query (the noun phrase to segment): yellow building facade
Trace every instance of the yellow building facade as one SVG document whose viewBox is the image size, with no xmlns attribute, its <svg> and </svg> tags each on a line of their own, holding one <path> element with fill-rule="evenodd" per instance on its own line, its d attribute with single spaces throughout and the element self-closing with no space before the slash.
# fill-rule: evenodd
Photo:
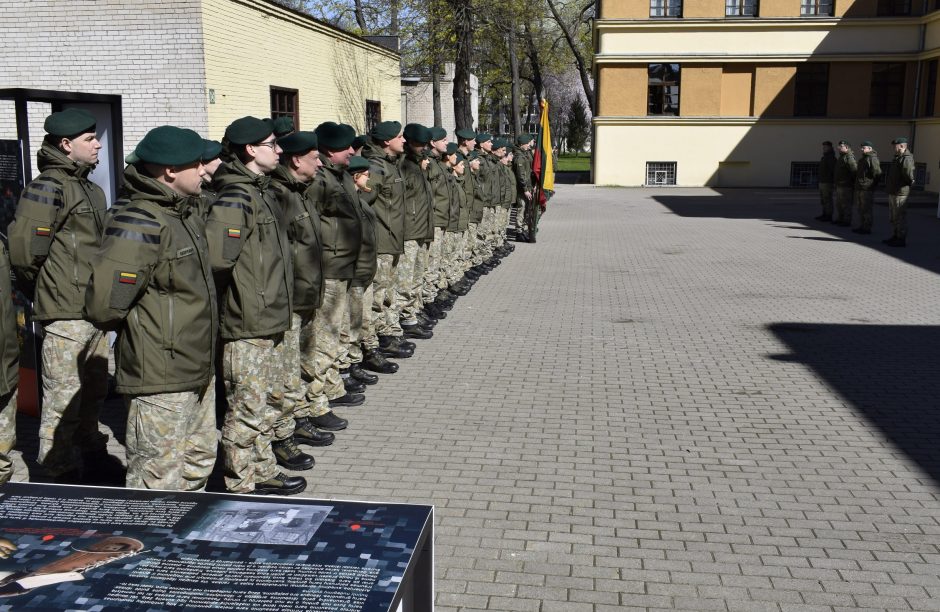
<svg viewBox="0 0 940 612">
<path fill-rule="evenodd" d="M 883 160 L 892 158 L 891 140 L 899 136 L 909 137 L 924 187 L 940 191 L 940 111 L 936 97 L 940 40 L 940 2 L 928 0 L 601 0 L 595 27 L 595 71 L 597 103 L 594 121 L 594 183 L 599 185 L 760 186 L 805 186 L 813 183 L 822 140 L 847 140 L 856 147 L 863 140 L 872 140 Z"/>
</svg>

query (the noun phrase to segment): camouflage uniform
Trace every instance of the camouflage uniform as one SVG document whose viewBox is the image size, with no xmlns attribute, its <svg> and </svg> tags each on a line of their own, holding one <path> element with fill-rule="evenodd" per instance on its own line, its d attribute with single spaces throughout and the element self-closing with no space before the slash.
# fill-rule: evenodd
<svg viewBox="0 0 940 612">
<path fill-rule="evenodd" d="M 284 361 L 288 364 L 298 364 L 288 368 L 284 377 L 284 404 L 282 413 L 274 424 L 274 440 L 284 440 L 290 438 L 295 430 L 296 419 L 321 416 L 329 411 L 322 406 L 314 406 L 307 396 L 307 388 L 304 377 L 303 359 L 304 355 L 301 349 L 301 340 L 302 330 L 312 325 L 313 312 L 304 315 L 292 313 L 290 329 L 284 332 Z M 310 353 L 311 360 L 315 349 L 315 338 L 310 337 L 309 342 L 304 348 Z"/>
<path fill-rule="evenodd" d="M 854 203 L 854 191 L 857 169 L 857 164 L 853 151 L 849 150 L 839 155 L 834 173 L 836 188 L 837 222 L 847 225 L 851 223 Z"/>
<path fill-rule="evenodd" d="M 404 251 L 396 268 L 395 290 L 396 308 L 399 313 L 400 323 L 406 325 L 417 325 L 417 312 L 421 307 L 416 281 L 419 261 L 421 257 L 419 253 L 422 249 L 422 245 L 417 240 L 407 240 L 404 244 Z M 423 278 L 423 269 L 421 273 Z"/>
<path fill-rule="evenodd" d="M 377 335 L 385 336 L 402 336 L 403 332 L 400 326 L 400 314 L 398 308 L 399 301 L 396 288 L 397 282 L 397 270 L 400 265 L 400 255 L 383 254 L 379 253 L 377 257 L 377 268 L 373 284 L 373 290 L 372 317 Z"/>
<path fill-rule="evenodd" d="M 445 241 L 446 233 L 444 227 L 434 227 L 434 239 L 429 245 L 427 251 L 427 262 L 422 287 L 422 300 L 423 304 L 429 304 L 435 300 L 439 291 L 447 286 L 441 287 L 442 279 L 445 275 L 446 251 Z"/>
<path fill-rule="evenodd" d="M 10 480 L 14 472 L 13 463 L 10 454 L 16 443 L 16 426 L 15 422 L 17 402 L 17 389 L 4 394 L 0 394 L 0 486 Z"/>
<path fill-rule="evenodd" d="M 316 312 L 311 324 L 304 327 L 301 331 L 301 361 L 304 378 L 307 383 L 306 397 L 312 404 L 315 414 L 323 414 L 329 410 L 329 400 L 345 396 L 345 390 L 339 370 L 340 361 L 344 354 L 344 346 L 341 336 L 344 316 L 348 315 L 347 297 L 350 280 L 325 278 L 323 300 Z"/>
<path fill-rule="evenodd" d="M 16 444 L 16 429 L 15 424 L 18 376 L 19 345 L 13 299 L 9 261 L 5 245 L 0 240 L 0 485 L 10 480 L 13 473 L 13 464 L 9 456 Z"/>
<path fill-rule="evenodd" d="M 831 220 L 834 206 L 833 201 L 834 190 L 833 186 L 836 161 L 834 152 L 830 149 L 822 155 L 820 160 L 818 186 L 819 186 L 820 200 L 823 220 Z"/>
<path fill-rule="evenodd" d="M 893 238 L 906 241 L 907 228 L 906 215 L 907 201 L 911 187 L 914 183 L 916 166 L 911 151 L 906 149 L 903 153 L 894 155 L 891 169 L 886 182 L 889 204 L 889 216 L 893 231 Z"/>
<path fill-rule="evenodd" d="M 91 256 L 100 244 L 104 231 L 106 201 L 103 191 L 87 178 L 93 167 L 75 162 L 55 147 L 44 143 L 37 156 L 40 175 L 24 188 L 9 232 L 11 261 L 19 277 L 36 283 L 33 319 L 43 323 L 47 335 L 42 348 L 42 372 L 43 402 L 40 427 L 39 461 L 52 477 L 76 470 L 73 443 L 86 452 L 106 452 L 107 437 L 98 431 L 98 413 L 107 391 L 107 346 L 104 335 L 83 319 L 82 309 L 86 284 L 91 273 Z"/>
<path fill-rule="evenodd" d="M 860 219 L 859 229 L 866 232 L 870 231 L 873 223 L 873 217 L 872 213 L 874 190 L 878 179 L 882 173 L 879 160 L 876 152 L 874 150 L 863 154 L 857 165 L 857 177 L 855 187 L 855 193 Z"/>
</svg>

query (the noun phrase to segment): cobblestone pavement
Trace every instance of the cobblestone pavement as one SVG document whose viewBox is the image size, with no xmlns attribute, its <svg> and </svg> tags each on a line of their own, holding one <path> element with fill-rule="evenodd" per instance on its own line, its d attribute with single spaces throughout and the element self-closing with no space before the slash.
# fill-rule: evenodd
<svg viewBox="0 0 940 612">
<path fill-rule="evenodd" d="M 813 193 L 794 191 L 631 190 L 560 186 L 535 245 L 524 244 L 472 290 L 396 373 L 368 390 L 366 405 L 340 412 L 352 422 L 333 447 L 314 450 L 317 461 L 306 496 L 430 503 L 436 506 L 437 609 L 444 612 L 482 610 L 603 612 L 649 608 L 689 610 L 940 610 L 940 281 L 940 222 L 929 209 L 911 210 L 910 248 L 890 249 L 879 242 L 888 234 L 887 210 L 876 205 L 875 235 L 863 237 L 811 219 L 819 212 Z"/>
</svg>

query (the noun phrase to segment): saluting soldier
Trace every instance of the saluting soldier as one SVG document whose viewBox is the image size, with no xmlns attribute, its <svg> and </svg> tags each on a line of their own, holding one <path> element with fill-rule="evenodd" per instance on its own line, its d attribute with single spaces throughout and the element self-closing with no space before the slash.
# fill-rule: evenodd
<svg viewBox="0 0 940 612">
<path fill-rule="evenodd" d="M 852 212 L 854 201 L 854 189 L 857 172 L 857 163 L 853 152 L 848 142 L 841 139 L 838 144 L 839 155 L 836 164 L 834 175 L 836 190 L 837 217 L 833 222 L 840 226 L 851 226 Z"/>
<path fill-rule="evenodd" d="M 822 156 L 820 160 L 818 179 L 818 186 L 822 210 L 822 214 L 816 217 L 816 220 L 823 221 L 832 221 L 833 217 L 833 201 L 834 189 L 833 185 L 836 161 L 835 154 L 833 150 L 832 142 L 827 140 L 822 143 Z"/>
<path fill-rule="evenodd" d="M 9 481 L 13 474 L 13 465 L 10 454 L 16 443 L 16 427 L 15 422 L 17 403 L 19 345 L 11 279 L 11 270 L 6 244 L 0 239 L 0 485 Z"/>
<path fill-rule="evenodd" d="M 290 247 L 277 196 L 271 187 L 269 174 L 277 167 L 280 149 L 274 136 L 272 122 L 249 116 L 234 121 L 225 131 L 225 142 L 231 158 L 215 175 L 218 198 L 211 208 L 206 229 L 212 264 L 222 287 L 221 333 L 223 340 L 223 367 L 228 405 L 222 429 L 226 487 L 230 492 L 291 495 L 306 489 L 306 479 L 280 473 L 272 447 L 274 424 L 285 409 L 284 380 L 287 374 L 284 334 L 290 327 L 292 307 L 293 279 Z"/>
<path fill-rule="evenodd" d="M 106 237 L 92 261 L 92 272 L 85 297 L 85 310 L 89 319 L 101 328 L 119 331 L 115 351 L 117 391 L 124 394 L 128 410 L 126 441 L 128 463 L 126 485 L 134 488 L 194 491 L 204 488 L 216 459 L 214 358 L 218 326 L 217 300 L 206 240 L 193 198 L 200 194 L 204 173 L 204 140 L 194 131 L 166 125 L 149 131 L 129 158 L 124 182 L 129 201 L 110 221 Z"/>
<path fill-rule="evenodd" d="M 907 225 L 906 218 L 907 201 L 911 187 L 914 183 L 916 167 L 914 159 L 908 147 L 908 139 L 904 137 L 899 137 L 892 141 L 895 151 L 890 172 L 887 179 L 887 188 L 889 204 L 889 213 L 893 231 L 892 236 L 882 242 L 890 246 L 902 247 L 906 246 Z"/>
<path fill-rule="evenodd" d="M 83 475 L 74 455 L 75 446 L 81 449 L 86 479 L 92 477 L 90 464 L 101 463 L 94 469 L 98 475 L 105 471 L 106 480 L 123 479 L 123 474 L 106 453 L 107 437 L 99 431 L 98 416 L 107 391 L 108 346 L 105 334 L 83 316 L 84 294 L 91 272 L 91 260 L 105 233 L 106 199 L 103 190 L 87 178 L 97 164 L 101 146 L 96 136 L 96 120 L 91 114 L 79 109 L 68 109 L 51 115 L 44 122 L 46 134 L 37 158 L 40 175 L 25 187 L 9 230 L 11 262 L 19 278 L 34 284 L 33 319 L 42 323 L 45 336 L 41 350 L 43 399 L 40 424 L 38 461 L 55 482 L 77 482 Z"/>
<path fill-rule="evenodd" d="M 855 192 L 859 213 L 859 226 L 853 229 L 853 233 L 870 234 L 873 220 L 872 211 L 874 192 L 878 180 L 882 173 L 879 160 L 871 142 L 866 140 L 861 143 L 862 156 L 857 163 L 857 175 L 855 187 Z"/>
</svg>

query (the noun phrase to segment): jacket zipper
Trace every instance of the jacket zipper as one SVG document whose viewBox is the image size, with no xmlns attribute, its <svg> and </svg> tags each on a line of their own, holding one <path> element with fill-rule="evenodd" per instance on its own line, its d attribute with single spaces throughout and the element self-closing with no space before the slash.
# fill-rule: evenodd
<svg viewBox="0 0 940 612">
<path fill-rule="evenodd" d="M 76 286 L 79 284 L 78 271 L 78 264 L 79 256 L 77 244 L 77 240 L 75 232 L 73 227 L 70 231 L 71 238 L 73 250 L 73 280 Z"/>
<path fill-rule="evenodd" d="M 175 291 L 173 275 L 173 269 L 175 264 L 175 260 L 171 260 L 169 263 L 169 289 L 168 304 L 169 326 L 169 347 L 171 359 L 175 359 L 175 343 L 174 320 L 174 301 Z"/>
</svg>

